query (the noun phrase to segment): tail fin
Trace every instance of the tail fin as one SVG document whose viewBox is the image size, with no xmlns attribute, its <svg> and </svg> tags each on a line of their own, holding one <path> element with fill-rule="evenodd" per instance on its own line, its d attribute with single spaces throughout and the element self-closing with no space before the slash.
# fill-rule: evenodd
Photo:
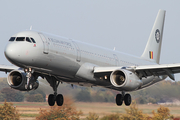
<svg viewBox="0 0 180 120">
<path fill-rule="evenodd" d="M 159 10 L 158 14 L 156 18 L 155 22 L 150 35 L 146 46 L 144 51 L 141 57 L 142 58 L 156 63 L 159 64 L 160 58 L 161 46 L 162 42 L 163 32 L 164 25 L 165 15 L 166 11 L 164 10 Z"/>
</svg>

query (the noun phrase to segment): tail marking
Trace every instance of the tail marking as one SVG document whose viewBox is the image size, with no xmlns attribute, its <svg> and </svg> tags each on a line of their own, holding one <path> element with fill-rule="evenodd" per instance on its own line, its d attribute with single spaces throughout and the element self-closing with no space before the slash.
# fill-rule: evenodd
<svg viewBox="0 0 180 120">
<path fill-rule="evenodd" d="M 153 59 L 153 51 L 149 51 L 150 60 L 151 59 Z"/>
</svg>

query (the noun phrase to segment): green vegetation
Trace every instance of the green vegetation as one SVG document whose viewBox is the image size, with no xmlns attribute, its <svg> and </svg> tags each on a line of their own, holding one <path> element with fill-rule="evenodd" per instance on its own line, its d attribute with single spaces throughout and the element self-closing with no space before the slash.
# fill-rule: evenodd
<svg viewBox="0 0 180 120">
<path fill-rule="evenodd" d="M 20 115 L 16 109 L 13 105 L 12 103 L 7 103 L 6 100 L 2 106 L 0 106 L 0 120 L 19 120 L 20 119 Z"/>
<path fill-rule="evenodd" d="M 11 89 L 7 83 L 7 82 L 6 78 L 0 78 L 0 102 L 3 102 L 5 100 L 8 102 L 20 102 L 24 101 L 33 102 L 44 102 L 45 100 L 46 94 L 42 91 L 39 89 L 38 89 L 34 91 L 25 92 L 13 89 Z"/>
<path fill-rule="evenodd" d="M 93 113 L 89 112 L 89 114 L 86 118 L 86 120 L 98 120 L 99 118 L 99 116 L 95 113 Z"/>
<path fill-rule="evenodd" d="M 170 111 L 169 108 L 163 107 L 165 106 L 161 106 L 157 109 L 157 113 L 154 111 L 152 111 L 153 114 L 153 118 L 151 119 L 155 120 L 159 120 L 172 119 L 173 117 L 174 116 L 170 115 Z"/>
<path fill-rule="evenodd" d="M 153 115 L 154 116 L 150 116 L 146 114 L 145 114 L 140 110 L 138 108 L 135 101 L 133 101 L 133 102 L 128 109 L 124 109 L 126 110 L 126 113 L 122 114 L 120 113 L 112 114 L 101 117 L 103 118 L 99 118 L 99 116 L 95 113 L 89 113 L 88 117 L 86 117 L 86 120 L 165 120 L 169 119 L 167 120 L 172 120 L 173 118 L 174 117 L 170 115 L 170 111 L 169 108 L 163 107 L 165 106 L 160 106 L 157 110 L 157 114 L 154 110 L 152 111 Z"/>
<path fill-rule="evenodd" d="M 113 114 L 107 115 L 101 118 L 100 120 L 119 120 L 120 118 L 120 114 L 116 113 L 117 114 Z M 98 120 L 98 119 L 97 118 L 97 120 Z"/>
<path fill-rule="evenodd" d="M 8 88 L 4 88 L 0 90 L 0 102 L 4 102 L 2 101 L 7 100 L 9 102 L 21 102 L 25 100 L 25 101 L 32 102 L 44 102 L 45 100 L 45 93 L 40 90 L 25 92 L 20 91 L 13 89 L 12 90 L 9 86 Z"/>
<path fill-rule="evenodd" d="M 179 97 L 180 91 L 180 81 L 176 82 L 167 80 L 166 81 L 162 81 L 146 88 L 136 91 L 131 92 L 130 94 L 132 95 L 132 99 L 136 100 L 137 103 L 141 104 L 145 104 L 150 103 L 154 104 L 166 102 L 172 102 L 175 100 L 180 100 L 180 95 Z M 99 87 L 92 87 L 94 88 L 86 87 L 81 87 L 74 85 L 73 89 L 70 84 L 63 84 L 58 88 L 61 90 L 59 90 L 62 94 L 72 96 L 75 100 L 79 101 L 88 102 L 115 102 L 115 97 L 117 93 L 120 93 L 117 91 L 111 90 Z"/>
<path fill-rule="evenodd" d="M 132 95 L 132 99 L 136 100 L 137 103 L 141 104 L 145 104 L 150 103 L 155 104 L 165 102 L 172 102 L 175 100 L 180 100 L 180 95 L 179 97 L 180 91 L 180 81 L 176 82 L 165 80 L 167 81 L 163 81 L 144 89 L 136 91 L 129 93 Z M 77 101 L 88 102 L 115 102 L 115 97 L 117 93 L 120 93 L 117 91 L 111 90 L 99 87 L 91 87 L 93 88 L 88 87 L 84 87 L 75 85 L 71 86 L 71 84 L 62 83 L 58 88 L 58 93 L 60 93 L 64 95 L 70 96 Z M 47 80 L 40 79 L 40 85 L 38 89 L 34 91 L 24 92 L 16 90 L 10 88 L 7 83 L 6 78 L 0 78 L 0 102 L 4 101 L 5 99 L 10 102 L 15 102 L 13 101 L 19 102 L 23 101 L 34 102 L 43 102 L 45 101 L 46 93 L 47 95 L 54 92 L 52 89 L 46 81 Z"/>
<path fill-rule="evenodd" d="M 22 92 L 15 90 L 14 90 L 10 88 L 3 88 L 0 92 L 1 92 L 0 96 L 1 94 L 1 99 L 3 102 L 5 98 L 8 102 L 16 102 L 14 101 L 20 102 L 24 100 L 24 94 L 23 96 Z"/>
<path fill-rule="evenodd" d="M 89 112 L 89 114 L 83 119 L 81 118 L 83 114 L 82 113 L 81 111 L 76 110 L 76 108 L 71 100 L 72 99 L 66 98 L 67 102 L 62 107 L 56 106 L 54 106 L 49 109 L 43 109 L 45 110 L 40 109 L 39 115 L 35 118 L 38 120 L 42 119 L 49 120 L 53 119 L 54 120 L 75 120 L 81 120 L 79 119 L 86 120 L 168 120 L 166 119 L 171 120 L 175 119 L 170 113 L 170 112 L 169 108 L 163 106 L 159 106 L 155 112 L 155 110 L 151 111 L 151 116 L 148 114 L 143 113 L 143 111 L 139 109 L 135 101 L 134 100 L 130 106 L 131 107 L 126 107 L 124 108 L 126 112 L 125 113 L 121 113 L 107 114 L 104 116 L 99 117 L 98 113 L 93 112 Z"/>
<path fill-rule="evenodd" d="M 82 113 L 81 111 L 77 111 L 75 106 L 73 105 L 73 101 L 71 99 L 67 98 L 66 99 L 66 100 L 63 106 L 56 106 L 56 105 L 52 107 L 49 108 L 51 109 L 42 110 L 41 108 L 40 111 L 39 116 L 36 117 L 37 120 L 80 120 L 80 115 L 81 117 Z"/>
<path fill-rule="evenodd" d="M 37 114 L 20 114 L 20 117 L 37 117 L 39 115 Z"/>
<path fill-rule="evenodd" d="M 162 81 L 146 88 L 136 91 L 131 92 L 130 94 L 132 95 L 132 99 L 136 100 L 137 103 L 141 104 L 145 104 L 150 103 L 155 104 L 165 102 L 172 102 L 175 100 L 180 100 L 180 95 L 179 97 L 180 91 L 180 81 L 176 82 L 168 80 L 164 81 Z M 95 87 L 89 88 L 91 87 L 85 87 L 74 85 L 73 89 L 70 84 L 61 84 L 58 89 L 59 92 L 65 95 L 69 95 L 70 96 L 77 101 L 88 102 L 115 102 L 115 97 L 117 93 L 119 93 L 120 92 L 116 91 L 99 87 Z M 47 90 L 43 90 L 44 88 L 42 87 L 41 86 L 41 90 L 45 91 Z M 51 89 L 50 86 L 49 88 Z"/>
<path fill-rule="evenodd" d="M 176 82 L 170 81 L 161 81 L 163 82 L 156 83 L 156 84 L 149 87 L 145 89 L 133 92 L 132 93 L 133 98 L 136 99 L 137 102 L 141 104 L 152 103 L 158 103 L 169 102 L 173 102 L 175 100 L 180 100 L 180 95 L 179 97 L 180 91 L 180 81 Z"/>
</svg>

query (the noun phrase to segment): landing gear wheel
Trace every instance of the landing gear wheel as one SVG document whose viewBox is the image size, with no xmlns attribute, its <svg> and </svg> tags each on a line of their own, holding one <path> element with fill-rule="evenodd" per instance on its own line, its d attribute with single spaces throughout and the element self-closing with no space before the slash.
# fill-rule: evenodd
<svg viewBox="0 0 180 120">
<path fill-rule="evenodd" d="M 131 103 L 131 95 L 130 94 L 126 94 L 124 97 L 124 101 L 126 106 L 129 106 Z"/>
<path fill-rule="evenodd" d="M 64 101 L 63 95 L 62 94 L 58 94 L 56 97 L 56 102 L 58 106 L 62 106 Z"/>
<path fill-rule="evenodd" d="M 49 106 L 53 106 L 55 103 L 55 101 L 58 106 L 62 106 L 64 101 L 63 96 L 62 94 L 57 94 L 57 89 L 59 85 L 60 81 L 60 79 L 59 81 L 56 77 L 52 76 L 45 76 L 46 79 L 52 88 L 53 88 L 54 94 L 50 94 L 48 98 L 48 100 Z"/>
<path fill-rule="evenodd" d="M 121 106 L 123 102 L 123 98 L 122 94 L 117 94 L 116 99 L 116 104 L 119 106 Z"/>
<path fill-rule="evenodd" d="M 54 100 L 55 95 L 51 94 L 48 96 L 48 102 L 49 106 L 54 106 L 55 102 L 55 98 Z"/>
</svg>

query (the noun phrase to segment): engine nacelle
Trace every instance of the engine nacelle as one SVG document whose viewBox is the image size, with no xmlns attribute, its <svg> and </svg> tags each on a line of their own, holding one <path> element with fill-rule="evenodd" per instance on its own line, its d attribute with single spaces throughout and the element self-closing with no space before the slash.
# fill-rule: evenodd
<svg viewBox="0 0 180 120">
<path fill-rule="evenodd" d="M 18 70 L 14 70 L 10 72 L 8 76 L 7 81 L 10 87 L 14 89 L 20 90 L 21 91 L 25 91 L 34 90 L 38 88 L 39 84 L 40 83 L 36 80 L 34 80 L 34 77 L 30 78 L 32 79 L 30 84 L 29 82 L 29 87 L 27 90 L 25 87 L 27 84 L 27 80 L 26 73 L 23 71 Z"/>
<path fill-rule="evenodd" d="M 118 69 L 120 70 L 116 70 L 111 73 L 110 77 L 110 81 L 113 86 L 118 87 L 122 90 L 129 91 L 135 90 L 142 86 L 142 82 L 137 75 L 130 71 L 123 69 Z"/>
</svg>

